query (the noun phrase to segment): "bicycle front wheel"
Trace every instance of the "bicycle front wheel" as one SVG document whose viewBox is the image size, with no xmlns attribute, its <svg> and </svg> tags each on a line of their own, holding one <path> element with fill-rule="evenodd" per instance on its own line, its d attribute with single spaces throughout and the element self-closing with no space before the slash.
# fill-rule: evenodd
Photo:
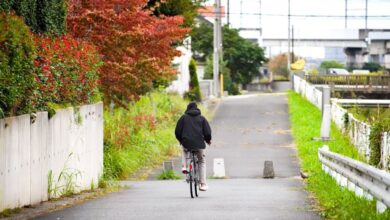
<svg viewBox="0 0 390 220">
<path fill-rule="evenodd" d="M 198 174 L 196 171 L 196 169 L 194 169 L 194 192 L 196 197 L 198 197 L 198 190 L 199 180 L 197 176 Z"/>
<path fill-rule="evenodd" d="M 191 198 L 194 198 L 193 185 L 195 185 L 195 183 L 191 178 L 189 182 L 190 184 L 189 183 L 190 187 L 190 192 Z"/>
</svg>

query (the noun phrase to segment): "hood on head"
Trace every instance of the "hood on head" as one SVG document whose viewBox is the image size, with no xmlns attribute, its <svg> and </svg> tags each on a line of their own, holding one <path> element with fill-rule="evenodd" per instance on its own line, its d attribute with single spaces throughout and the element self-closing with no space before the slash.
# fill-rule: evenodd
<svg viewBox="0 0 390 220">
<path fill-rule="evenodd" d="M 197 104 L 194 102 L 192 102 L 187 105 L 187 109 L 185 113 L 192 116 L 196 116 L 201 114 L 201 111 L 197 108 Z"/>
</svg>

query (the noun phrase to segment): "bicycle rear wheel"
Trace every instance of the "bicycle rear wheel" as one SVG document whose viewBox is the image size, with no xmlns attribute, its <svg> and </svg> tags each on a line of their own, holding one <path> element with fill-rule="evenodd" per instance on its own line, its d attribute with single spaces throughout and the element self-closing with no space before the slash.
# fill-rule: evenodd
<svg viewBox="0 0 390 220">
<path fill-rule="evenodd" d="M 198 168 L 195 158 L 195 156 L 193 153 L 193 167 L 194 173 L 193 171 L 194 176 L 193 174 L 194 184 L 194 188 L 195 196 L 198 197 L 198 188 L 199 180 L 198 175 L 199 177 Z"/>
</svg>

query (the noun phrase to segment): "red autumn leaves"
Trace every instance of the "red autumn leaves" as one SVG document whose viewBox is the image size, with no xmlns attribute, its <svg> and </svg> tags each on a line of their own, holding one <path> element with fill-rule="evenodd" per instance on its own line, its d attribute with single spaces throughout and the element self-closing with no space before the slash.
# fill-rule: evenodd
<svg viewBox="0 0 390 220">
<path fill-rule="evenodd" d="M 74 104 L 90 103 L 95 95 L 97 95 L 98 77 L 98 73 L 100 62 L 96 51 L 93 46 L 78 41 L 67 35 L 53 38 L 47 37 L 36 37 L 36 43 L 38 47 L 37 57 L 33 64 L 41 69 L 37 74 L 35 78 L 39 86 L 38 90 L 41 104 L 49 102 L 53 103 Z"/>
<path fill-rule="evenodd" d="M 170 17 L 160 17 L 152 16 L 150 11 L 143 9 L 147 2 L 147 0 L 72 0 L 69 3 L 69 11 L 67 20 L 69 33 L 77 39 L 86 41 L 94 45 L 102 56 L 104 63 L 100 70 L 101 76 L 101 83 L 102 89 L 107 98 L 120 103 L 124 103 L 137 97 L 151 88 L 153 80 L 168 79 L 175 74 L 171 66 L 172 59 L 180 53 L 173 46 L 175 43 L 180 42 L 189 30 L 179 26 L 183 23 L 183 18 L 178 16 Z"/>
</svg>

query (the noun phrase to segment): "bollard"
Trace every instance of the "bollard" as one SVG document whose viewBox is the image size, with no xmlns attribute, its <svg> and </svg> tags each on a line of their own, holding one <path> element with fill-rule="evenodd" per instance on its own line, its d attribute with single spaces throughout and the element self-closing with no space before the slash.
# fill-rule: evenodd
<svg viewBox="0 0 390 220">
<path fill-rule="evenodd" d="M 324 86 L 322 92 L 322 115 L 321 132 L 320 130 L 322 140 L 325 141 L 330 139 L 330 132 L 331 118 L 331 114 L 330 95 L 330 87 L 328 86 Z"/>
<path fill-rule="evenodd" d="M 273 164 L 273 162 L 271 161 L 265 161 L 264 163 L 263 178 L 271 178 L 271 179 L 275 177 L 274 169 Z"/>
<path fill-rule="evenodd" d="M 225 173 L 224 160 L 223 158 L 214 158 L 213 170 L 214 172 L 213 177 L 218 178 L 223 178 L 225 177 Z"/>
</svg>

